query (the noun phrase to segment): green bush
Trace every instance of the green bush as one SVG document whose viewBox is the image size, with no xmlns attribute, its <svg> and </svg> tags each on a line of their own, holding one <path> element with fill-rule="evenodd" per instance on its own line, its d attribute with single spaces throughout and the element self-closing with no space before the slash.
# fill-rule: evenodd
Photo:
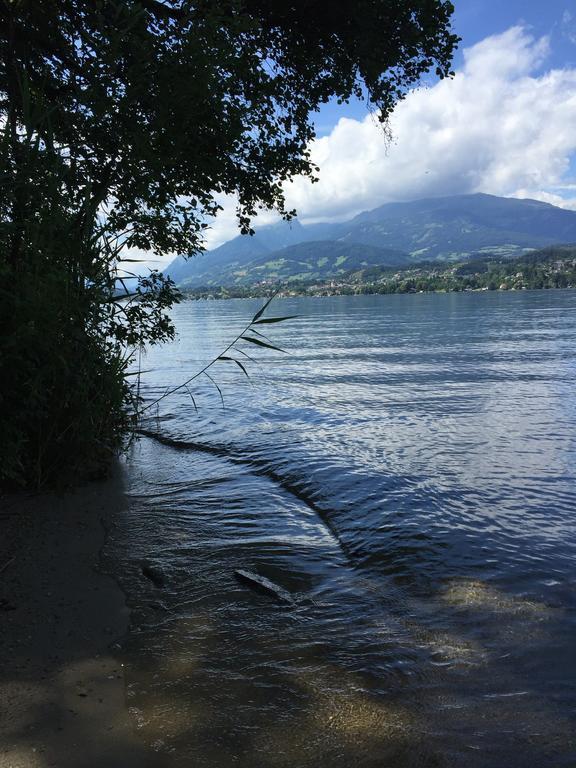
<svg viewBox="0 0 576 768">
<path fill-rule="evenodd" d="M 160 342 L 173 337 L 173 329 L 165 311 L 178 297 L 173 284 L 154 271 L 148 278 L 125 274 L 119 267 L 120 243 L 108 240 L 96 217 L 88 225 L 79 225 L 77 204 L 66 188 L 66 169 L 58 157 L 47 149 L 22 143 L 21 163 L 43 171 L 39 195 L 35 196 L 33 186 L 26 184 L 28 218 L 18 226 L 6 216 L 0 228 L 0 484 L 40 488 L 101 474 L 109 465 L 111 456 L 127 441 L 137 410 L 136 394 L 126 371 L 134 351 L 143 344 Z M 13 183 L 11 192 L 16 199 L 21 191 Z M 14 205 L 14 201 L 4 200 L 4 206 Z"/>
</svg>

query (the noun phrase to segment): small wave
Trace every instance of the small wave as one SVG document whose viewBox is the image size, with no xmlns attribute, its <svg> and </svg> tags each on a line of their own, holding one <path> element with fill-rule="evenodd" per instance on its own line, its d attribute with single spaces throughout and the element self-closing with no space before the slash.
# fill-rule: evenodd
<svg viewBox="0 0 576 768">
<path fill-rule="evenodd" d="M 304 504 L 316 514 L 337 544 L 342 553 L 351 564 L 353 563 L 352 549 L 343 539 L 331 520 L 326 510 L 318 505 L 312 498 L 303 484 L 291 480 L 283 476 L 269 466 L 266 461 L 255 457 L 241 457 L 230 452 L 230 448 L 189 441 L 180 440 L 143 428 L 139 428 L 136 433 L 179 451 L 197 451 L 220 457 L 234 463 L 250 467 L 254 473 L 269 479 Z"/>
</svg>

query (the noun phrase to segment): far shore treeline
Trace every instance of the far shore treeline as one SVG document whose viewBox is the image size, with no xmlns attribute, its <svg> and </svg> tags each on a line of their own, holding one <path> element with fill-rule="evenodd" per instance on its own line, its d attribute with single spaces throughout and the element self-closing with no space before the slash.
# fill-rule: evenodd
<svg viewBox="0 0 576 768">
<path fill-rule="evenodd" d="M 450 263 L 428 262 L 416 263 L 404 268 L 392 267 L 372 267 L 352 271 L 322 280 L 294 280 L 277 283 L 264 281 L 253 285 L 199 287 L 182 291 L 186 297 L 198 299 L 259 298 L 269 295 L 271 290 L 278 291 L 278 297 L 301 296 L 322 296 L 419 293 L 494 290 L 526 290 L 564 288 L 576 288 L 576 246 L 554 246 L 529 253 L 516 258 L 505 258 L 484 254 L 478 257 Z"/>
<path fill-rule="evenodd" d="M 141 346 L 170 340 L 175 333 L 166 311 L 179 298 L 173 283 L 157 272 L 141 278 L 126 259 L 173 253 L 192 255 L 203 250 L 205 227 L 220 208 L 217 195 L 235 195 L 239 229 L 248 234 L 257 209 L 273 209 L 289 220 L 295 213 L 284 206 L 283 183 L 299 174 L 314 180 L 319 170 L 310 158 L 314 113 L 329 100 L 365 99 L 384 125 L 396 103 L 430 71 L 440 78 L 451 76 L 451 60 L 458 40 L 451 30 L 452 4 L 447 0 L 380 0 L 333 3 L 326 0 L 69 0 L 20 0 L 0 3 L 0 485 L 36 487 L 61 484 L 100 474 L 125 442 L 138 417 L 140 399 L 129 373 L 130 358 Z"/>
</svg>

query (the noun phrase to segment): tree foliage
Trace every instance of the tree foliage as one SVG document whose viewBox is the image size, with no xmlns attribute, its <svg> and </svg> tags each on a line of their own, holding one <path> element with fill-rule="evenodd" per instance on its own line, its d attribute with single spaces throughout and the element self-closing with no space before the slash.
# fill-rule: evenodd
<svg viewBox="0 0 576 768">
<path fill-rule="evenodd" d="M 125 344 L 163 341 L 174 333 L 163 312 L 175 298 L 173 287 L 158 274 L 126 292 L 137 295 L 130 308 L 115 300 L 119 285 L 118 256 L 123 248 L 192 254 L 201 249 L 208 218 L 218 211 L 217 194 L 237 195 L 239 224 L 246 233 L 259 206 L 275 208 L 287 217 L 281 184 L 297 174 L 313 177 L 317 172 L 309 157 L 314 111 L 330 99 L 366 98 L 384 122 L 393 106 L 430 68 L 446 77 L 456 40 L 449 27 L 452 4 L 443 0 L 366 0 L 335 4 L 320 0 L 294 0 L 289 3 L 266 0 L 0 0 L 0 273 L 2 277 L 2 340 L 0 374 L 12 373 L 13 385 L 2 385 L 1 416 L 10 415 L 10 437 L 0 448 L 5 475 L 27 483 L 46 446 L 39 451 L 30 424 L 35 407 L 42 411 L 42 435 L 53 430 L 55 401 L 61 402 L 61 449 L 73 445 L 71 424 L 80 409 L 73 393 L 78 388 L 79 360 L 90 360 L 81 380 L 114 380 L 114 403 L 104 398 L 99 408 L 108 413 L 92 430 L 82 427 L 86 443 L 108 448 L 118 443 L 127 403 Z M 60 354 L 66 374 L 57 385 L 46 375 Z M 26 406 L 41 391 L 45 405 Z M 43 482 L 47 472 L 36 469 L 36 482 Z M 82 354 L 92 344 L 93 355 Z"/>
</svg>

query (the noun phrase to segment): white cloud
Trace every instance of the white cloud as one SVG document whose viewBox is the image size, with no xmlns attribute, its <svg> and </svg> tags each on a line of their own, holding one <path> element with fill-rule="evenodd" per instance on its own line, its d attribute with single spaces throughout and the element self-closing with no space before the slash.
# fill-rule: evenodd
<svg viewBox="0 0 576 768">
<path fill-rule="evenodd" d="M 562 35 L 572 43 L 576 45 L 576 21 L 573 14 L 569 10 L 565 10 L 562 17 L 561 24 Z"/>
<path fill-rule="evenodd" d="M 571 210 L 576 210 L 576 197 L 566 197 L 553 192 L 541 191 L 536 192 L 528 190 L 519 189 L 514 196 L 521 198 L 525 198 L 529 197 L 544 202 L 549 203 L 555 206 Z"/>
<path fill-rule="evenodd" d="M 576 204 L 569 177 L 571 155 L 576 151 L 576 68 L 544 70 L 549 49 L 548 37 L 534 38 L 526 27 L 516 26 L 499 35 L 489 37 L 464 51 L 464 65 L 454 78 L 412 92 L 397 107 L 390 121 L 393 138 L 390 142 L 375 118 L 369 114 L 364 120 L 341 119 L 330 134 L 315 141 L 312 148 L 313 159 L 321 166 L 320 181 L 314 185 L 300 177 L 285 185 L 288 205 L 297 208 L 301 222 L 342 220 L 385 203 L 434 196 L 480 192 L 539 199 L 574 209 Z M 207 247 L 213 248 L 238 234 L 232 198 L 221 199 L 225 209 L 207 233 Z M 260 225 L 269 223 L 274 217 L 268 213 L 257 218 Z"/>
<path fill-rule="evenodd" d="M 237 236 L 239 232 L 236 214 L 237 200 L 235 196 L 229 195 L 217 195 L 216 199 L 223 209 L 217 217 L 209 221 L 209 227 L 206 231 L 204 241 L 206 249 L 210 250 Z M 147 275 L 151 269 L 164 270 L 173 261 L 177 254 L 172 253 L 160 256 L 156 256 L 136 248 L 125 249 L 122 255 L 124 259 L 138 260 L 137 262 L 127 261 L 121 265 L 124 269 L 139 275 Z M 258 216 L 258 225 L 264 226 L 279 220 L 279 215 L 272 211 L 263 211 Z"/>
<path fill-rule="evenodd" d="M 312 155 L 321 167 L 320 182 L 313 186 L 303 179 L 296 179 L 287 189 L 290 205 L 297 207 L 303 221 L 346 218 L 361 210 L 370 209 L 386 202 L 481 191 L 506 196 L 529 196 L 544 199 L 552 194 L 551 187 L 558 188 L 569 169 L 571 155 L 576 149 L 576 70 L 568 68 L 541 72 L 548 50 L 548 38 L 535 39 L 523 27 L 514 27 L 503 34 L 488 38 L 465 51 L 463 69 L 451 80 L 444 80 L 430 88 L 413 91 L 396 109 L 389 122 L 395 140 L 388 145 L 381 130 L 369 115 L 364 121 L 341 119 L 331 134 L 315 142 Z M 555 195 L 554 202 L 563 202 L 563 196 Z"/>
<path fill-rule="evenodd" d="M 138 248 L 127 248 L 125 247 L 121 253 L 121 259 L 119 262 L 120 276 L 132 281 L 134 275 L 148 275 L 151 270 L 157 270 L 161 271 L 175 258 L 175 254 L 169 254 L 158 256 Z M 134 283 L 128 283 L 131 289 Z"/>
<path fill-rule="evenodd" d="M 215 198 L 223 209 L 215 220 L 210 223 L 210 228 L 207 230 L 205 240 L 206 248 L 210 249 L 214 248 L 239 234 L 238 225 L 236 216 L 237 198 L 231 195 L 220 195 Z M 258 216 L 258 222 L 260 226 L 265 226 L 279 219 L 279 215 L 272 211 L 262 211 Z"/>
</svg>

